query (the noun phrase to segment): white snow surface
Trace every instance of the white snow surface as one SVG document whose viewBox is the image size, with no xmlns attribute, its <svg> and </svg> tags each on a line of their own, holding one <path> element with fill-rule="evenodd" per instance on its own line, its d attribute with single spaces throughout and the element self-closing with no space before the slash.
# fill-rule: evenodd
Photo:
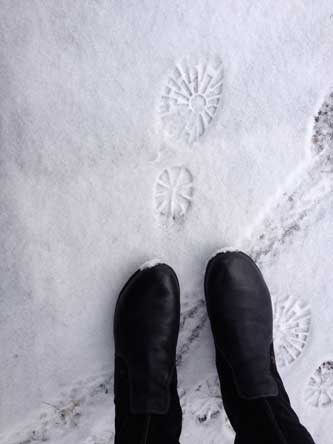
<svg viewBox="0 0 333 444">
<path fill-rule="evenodd" d="M 161 259 L 156 258 L 149 260 L 142 264 L 139 268 L 140 271 L 150 268 L 152 268 L 159 264 L 163 264 L 163 261 Z"/>
<path fill-rule="evenodd" d="M 333 224 L 333 78 L 333 2 L 326 0 L 265 0 L 117 1 L 107 0 L 1 0 L 0 13 L 0 444 L 108 444 L 113 442 L 113 312 L 118 293 L 131 274 L 151 257 L 160 257 L 174 268 L 180 280 L 182 310 L 178 352 L 179 391 L 185 417 L 181 443 L 233 443 L 233 432 L 223 409 L 214 364 L 214 350 L 204 302 L 203 283 L 206 262 L 218 248 L 232 244 L 251 255 L 263 272 L 272 295 L 274 311 L 274 336 L 279 368 L 296 411 L 318 444 L 331 444 L 333 429 Z"/>
</svg>

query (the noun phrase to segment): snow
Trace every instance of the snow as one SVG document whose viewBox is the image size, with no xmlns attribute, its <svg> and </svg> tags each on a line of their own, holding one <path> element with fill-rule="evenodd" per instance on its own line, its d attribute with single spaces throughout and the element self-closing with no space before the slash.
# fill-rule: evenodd
<svg viewBox="0 0 333 444">
<path fill-rule="evenodd" d="M 294 406 L 318 444 L 331 444 L 333 408 L 332 253 L 332 200 L 333 98 L 331 94 L 333 61 L 333 8 L 330 1 L 216 0 L 169 1 L 137 0 L 124 3 L 101 0 L 42 1 L 2 0 L 0 11 L 0 342 L 0 443 L 104 444 L 112 442 L 114 409 L 112 393 L 113 359 L 112 318 L 117 295 L 129 276 L 150 258 L 161 257 L 176 270 L 180 282 L 182 303 L 181 328 L 178 348 L 179 388 L 184 414 L 183 443 L 234 441 L 218 393 L 212 340 L 202 292 L 205 266 L 215 250 L 231 245 L 250 254 L 261 268 L 272 293 L 279 367 Z M 300 341 L 292 347 L 287 335 L 289 315 L 300 320 Z"/>
<path fill-rule="evenodd" d="M 142 264 L 139 268 L 140 271 L 144 270 L 148 268 L 151 268 L 159 264 L 162 264 L 163 262 L 162 260 L 155 258 L 154 258 Z"/>
</svg>

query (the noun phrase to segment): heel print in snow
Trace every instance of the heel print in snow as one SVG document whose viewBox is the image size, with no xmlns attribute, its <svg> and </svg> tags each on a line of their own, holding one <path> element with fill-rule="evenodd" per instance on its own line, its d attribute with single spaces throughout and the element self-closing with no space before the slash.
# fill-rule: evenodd
<svg viewBox="0 0 333 444">
<path fill-rule="evenodd" d="M 309 306 L 298 299 L 295 299 L 290 296 L 288 296 L 283 300 L 276 301 L 273 306 L 274 318 L 274 344 L 277 363 L 279 367 L 284 367 L 290 365 L 300 357 L 307 342 L 310 331 L 311 323 L 311 312 Z"/>
<path fill-rule="evenodd" d="M 326 361 L 321 364 L 310 378 L 305 393 L 305 398 L 308 403 L 312 406 L 317 407 L 333 407 L 333 360 L 329 361 Z"/>
<path fill-rule="evenodd" d="M 162 127 L 166 134 L 176 139 L 183 139 L 189 144 L 196 142 L 204 135 L 214 119 L 220 105 L 223 86 L 223 68 L 220 60 L 217 58 L 213 61 L 201 61 L 192 63 L 188 60 L 185 60 L 176 66 L 173 72 L 168 79 L 161 98 L 160 111 Z"/>
<path fill-rule="evenodd" d="M 162 218 L 180 222 L 184 219 L 192 203 L 193 193 L 193 178 L 191 172 L 185 167 L 178 166 L 176 167 L 166 168 L 161 172 L 156 181 L 154 197 L 156 211 Z"/>
</svg>

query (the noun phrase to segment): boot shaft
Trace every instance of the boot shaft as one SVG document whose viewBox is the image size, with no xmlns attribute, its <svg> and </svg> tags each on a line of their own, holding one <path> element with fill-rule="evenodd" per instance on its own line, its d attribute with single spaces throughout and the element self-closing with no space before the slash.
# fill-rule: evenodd
<svg viewBox="0 0 333 444">
<path fill-rule="evenodd" d="M 131 410 L 130 401 L 129 378 L 128 370 L 126 365 L 120 358 L 116 357 L 115 362 L 115 376 L 114 383 L 115 405 L 115 444 L 179 444 L 179 439 L 182 427 L 182 413 L 177 390 L 177 373 L 175 368 L 169 387 L 170 404 L 167 413 L 163 414 L 133 414 Z"/>
<path fill-rule="evenodd" d="M 243 399 L 238 393 L 234 381 L 234 376 L 232 370 L 228 364 L 217 351 L 216 362 L 220 383 L 223 401 L 226 412 L 236 433 L 236 437 L 235 444 L 247 444 L 251 443 L 260 444 L 314 444 L 312 437 L 300 422 L 298 417 L 292 407 L 289 398 L 275 364 L 273 347 L 271 351 L 272 360 L 271 373 L 278 387 L 278 392 L 277 396 L 260 397 L 250 400 Z"/>
</svg>

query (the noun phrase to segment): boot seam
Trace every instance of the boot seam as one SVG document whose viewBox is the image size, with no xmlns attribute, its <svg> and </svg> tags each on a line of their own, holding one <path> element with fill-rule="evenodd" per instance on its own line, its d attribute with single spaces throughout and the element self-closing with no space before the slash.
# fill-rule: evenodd
<svg viewBox="0 0 333 444">
<path fill-rule="evenodd" d="M 272 377 L 274 381 L 275 386 L 275 390 L 274 392 L 270 392 L 259 395 L 253 396 L 248 396 L 243 394 L 242 391 L 239 386 L 233 366 L 230 362 L 226 356 L 217 345 L 216 346 L 215 344 L 216 350 L 222 357 L 230 368 L 232 374 L 232 378 L 236 388 L 238 395 L 243 399 L 248 400 L 252 400 L 264 398 L 270 396 L 278 396 L 279 392 L 278 386 L 273 377 L 272 375 Z M 271 348 L 271 343 L 270 346 Z"/>
<path fill-rule="evenodd" d="M 131 387 L 131 382 L 133 381 L 133 377 L 131 376 L 130 367 L 126 358 L 119 353 L 115 353 L 115 357 L 122 359 L 125 363 L 127 367 L 129 383 L 129 394 L 130 394 L 129 398 L 130 410 L 132 414 L 150 414 L 148 413 L 154 414 L 161 415 L 168 413 L 170 406 L 171 402 L 170 391 L 171 381 L 174 371 L 176 371 L 176 364 L 174 364 L 168 374 L 165 384 L 164 388 L 166 389 L 166 406 L 165 410 L 163 409 L 158 409 L 138 410 L 132 407 L 132 399 L 134 398 L 133 393 Z"/>
</svg>

